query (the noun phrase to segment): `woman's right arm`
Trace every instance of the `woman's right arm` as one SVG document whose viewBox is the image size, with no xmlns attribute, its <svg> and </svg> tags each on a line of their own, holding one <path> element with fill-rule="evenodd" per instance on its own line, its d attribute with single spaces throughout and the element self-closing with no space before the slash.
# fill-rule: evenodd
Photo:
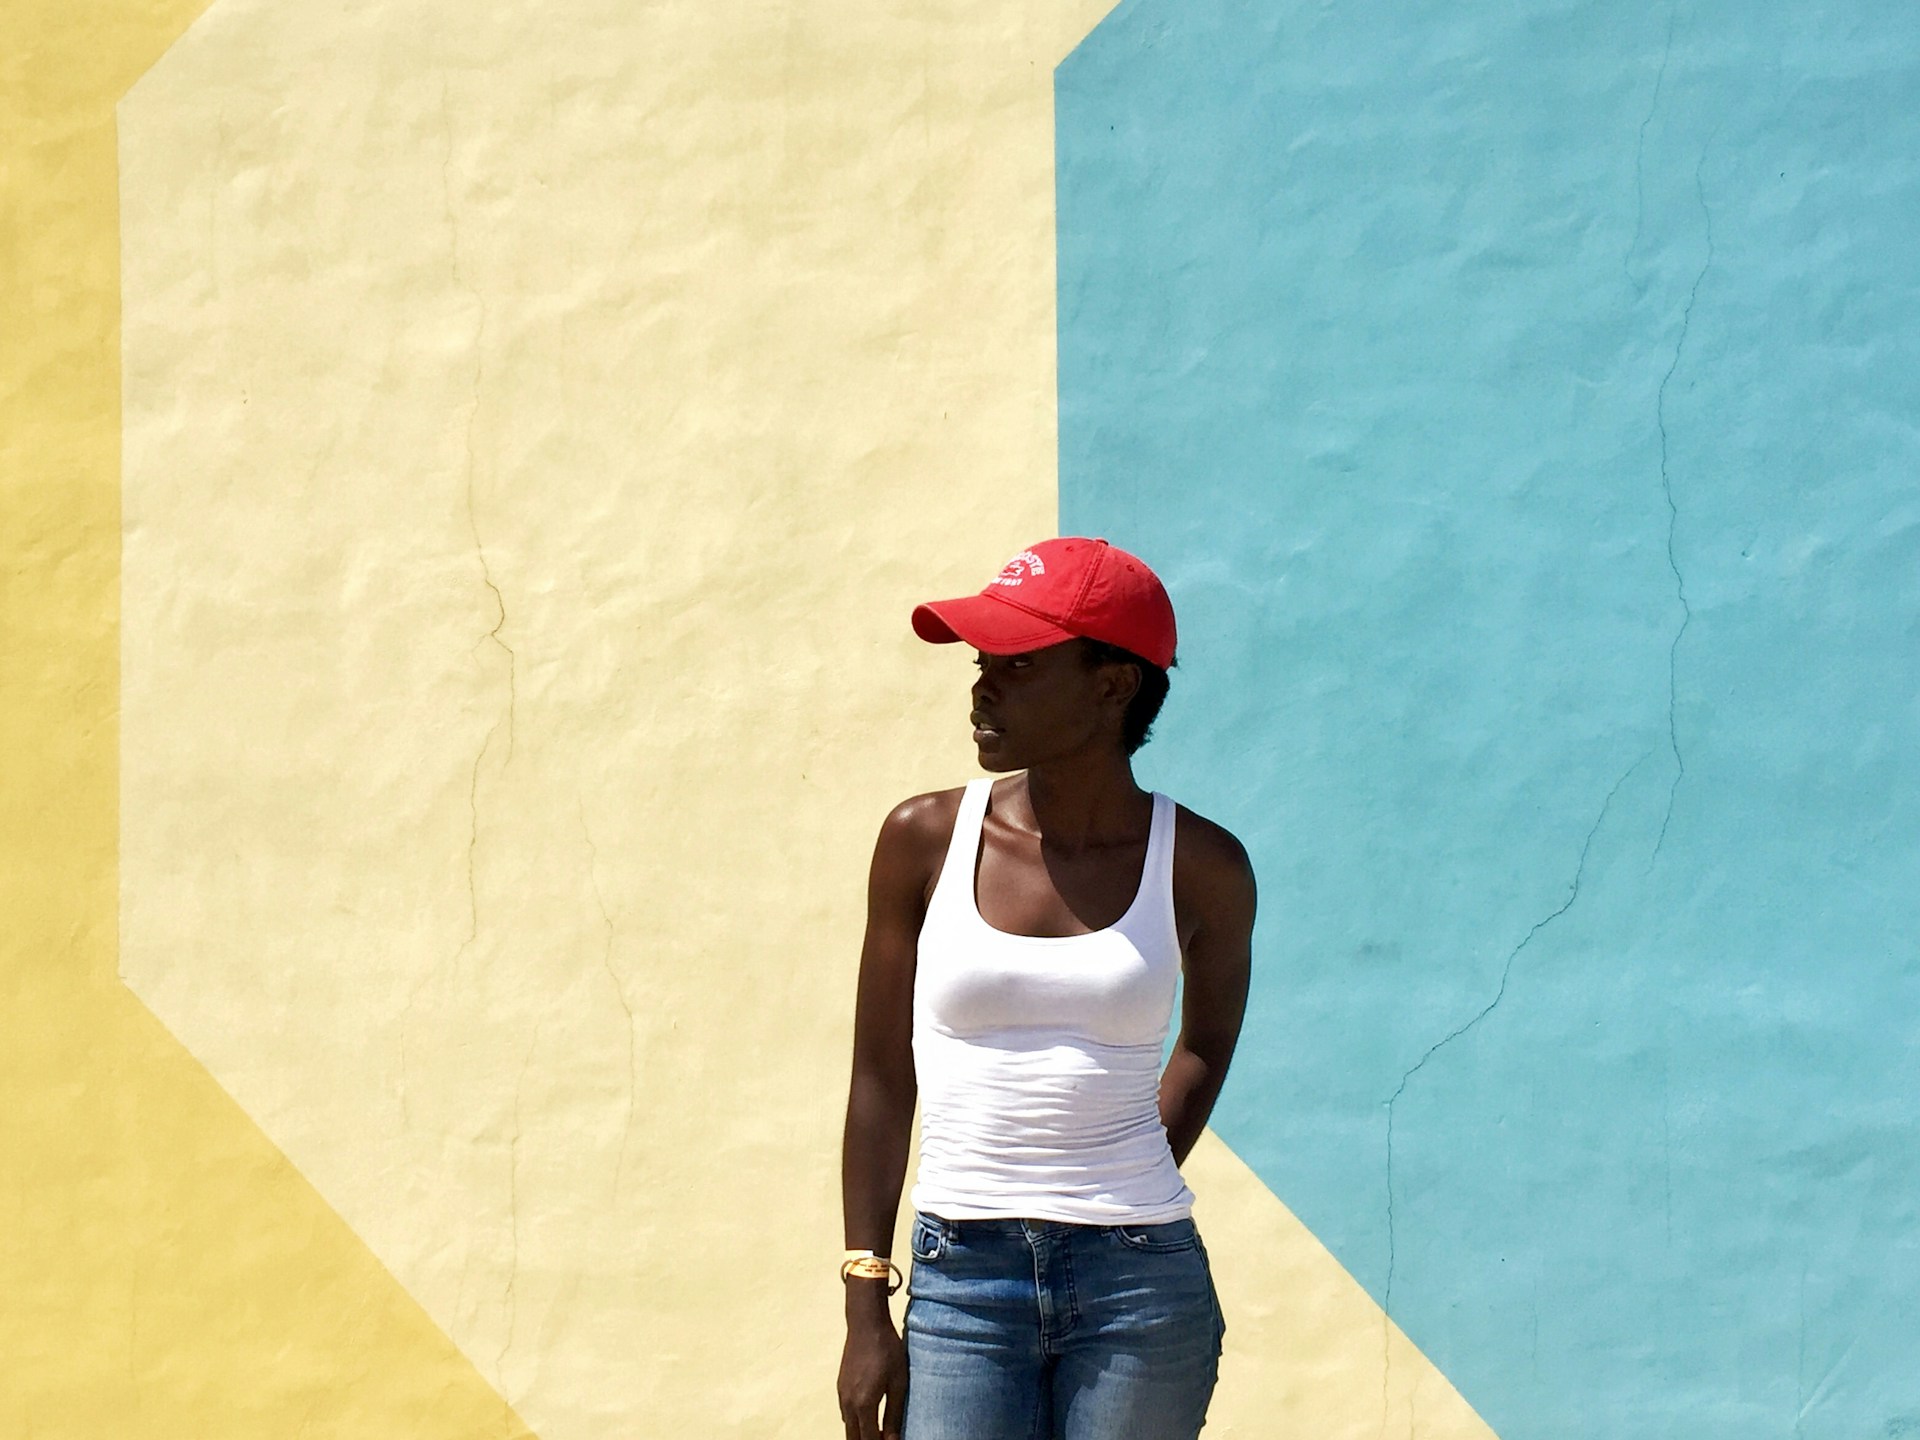
<svg viewBox="0 0 1920 1440">
<path fill-rule="evenodd" d="M 870 867 L 867 916 L 856 997 L 851 1084 L 843 1139 L 842 1184 L 845 1246 L 890 1256 L 909 1149 L 917 1090 L 911 1046 L 913 980 L 917 945 L 928 892 L 939 861 L 938 827 L 940 796 L 918 796 L 897 806 L 882 825 Z M 847 1440 L 871 1440 L 898 1435 L 907 1382 L 904 1342 L 893 1326 L 885 1282 L 854 1277 L 845 1282 L 848 1333 L 837 1386 Z"/>
</svg>

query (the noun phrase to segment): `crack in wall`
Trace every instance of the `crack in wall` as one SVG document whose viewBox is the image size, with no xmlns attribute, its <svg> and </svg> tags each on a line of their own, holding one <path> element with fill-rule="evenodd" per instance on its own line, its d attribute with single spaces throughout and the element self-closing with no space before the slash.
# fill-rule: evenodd
<svg viewBox="0 0 1920 1440">
<path fill-rule="evenodd" d="M 1382 1435 L 1386 1427 L 1391 1375 L 1392 1296 L 1397 1257 L 1397 1237 L 1394 1195 L 1394 1149 L 1395 1109 L 1411 1081 L 1440 1051 L 1474 1029 L 1496 1009 L 1505 995 L 1517 958 L 1544 929 L 1566 914 L 1578 899 L 1591 849 L 1621 788 L 1654 752 L 1648 751 L 1633 762 L 1613 784 L 1584 839 L 1566 897 L 1558 907 L 1534 923 L 1506 957 L 1495 994 L 1478 1012 L 1427 1048 L 1419 1060 L 1404 1073 L 1395 1091 L 1386 1102 L 1386 1194 L 1388 1233 L 1388 1262 L 1381 1306 L 1383 1326 Z"/>
<path fill-rule="evenodd" d="M 452 196 L 453 143 L 449 88 L 443 75 L 440 92 L 443 145 L 441 165 L 443 212 L 448 234 L 449 268 L 454 284 L 471 298 L 477 312 L 472 344 L 473 362 L 465 435 L 464 505 L 483 583 L 494 597 L 497 615 L 492 628 L 476 642 L 476 647 L 491 641 L 507 658 L 507 698 L 504 716 L 488 730 L 471 768 L 469 791 L 470 820 L 466 862 L 469 908 L 469 932 L 446 964 L 436 962 L 412 988 L 400 1017 L 400 1100 L 403 1125 L 411 1127 L 410 1042 L 420 995 L 449 967 L 456 967 L 478 937 L 478 904 L 476 862 L 480 824 L 479 788 L 482 767 L 502 723 L 507 727 L 507 748 L 502 767 L 512 761 L 515 746 L 517 698 L 517 653 L 500 635 L 508 620 L 503 593 L 495 580 L 477 519 L 476 496 L 477 449 L 476 432 L 484 382 L 484 346 L 489 318 L 485 296 L 461 269 L 459 226 Z"/>
<path fill-rule="evenodd" d="M 626 1017 L 628 1075 L 627 1102 L 614 1178 L 614 1197 L 619 1195 L 637 1102 L 637 1019 L 622 979 L 613 964 L 615 927 L 597 878 L 597 847 L 588 828 L 582 799 L 576 797 L 580 823 L 589 851 L 588 875 L 606 933 L 602 964 Z"/>
<path fill-rule="evenodd" d="M 1634 167 L 1636 204 L 1633 236 L 1622 260 L 1622 273 L 1638 295 L 1643 295 L 1647 287 L 1645 279 L 1634 275 L 1631 266 L 1643 233 L 1645 200 L 1644 183 L 1644 156 L 1647 131 L 1657 110 L 1671 58 L 1677 16 L 1678 0 L 1673 0 L 1669 7 L 1665 44 L 1648 109 L 1638 127 Z"/>
<path fill-rule="evenodd" d="M 490 641 L 506 656 L 508 691 L 507 712 L 508 744 L 505 760 L 510 763 L 514 753 L 517 694 L 517 653 L 500 635 L 508 619 L 503 594 L 493 575 L 488 554 L 478 523 L 475 500 L 477 457 L 475 433 L 482 403 L 485 363 L 485 341 L 490 315 L 485 295 L 463 272 L 460 261 L 460 233 L 452 197 L 453 142 L 448 87 L 443 76 L 441 88 L 441 111 L 444 144 L 441 171 L 444 214 L 449 236 L 449 265 L 453 282 L 470 296 L 477 310 L 473 346 L 473 371 L 470 384 L 471 398 L 465 429 L 465 508 L 473 543 L 481 569 L 482 580 L 494 598 L 498 618 L 479 643 Z"/>
<path fill-rule="evenodd" d="M 480 772 L 486 755 L 499 728 L 497 721 L 489 730 L 475 759 L 470 778 L 469 802 L 470 826 L 466 868 L 470 918 L 469 933 L 453 957 L 454 964 L 478 938 L 478 908 L 476 863 L 479 825 L 478 793 Z"/>
<path fill-rule="evenodd" d="M 1661 1079 L 1661 1136 L 1662 1158 L 1663 1233 L 1666 1244 L 1670 1247 L 1673 1239 L 1673 1179 L 1671 1113 L 1671 1060 L 1669 1043 L 1663 1025 Z"/>
<path fill-rule="evenodd" d="M 518 1306 L 517 1288 L 520 1264 L 521 1213 L 519 1186 L 519 1153 L 523 1132 L 522 1107 L 526 1080 L 541 1033 L 541 1022 L 536 1024 L 516 1080 L 508 1158 L 510 1234 L 507 1277 L 503 1297 L 506 1320 L 505 1334 L 495 1362 L 493 1381 L 509 1404 L 513 1403 L 506 1380 L 506 1364 L 516 1338 Z"/>
<path fill-rule="evenodd" d="M 460 960 L 478 939 L 478 900 L 476 866 L 479 824 L 478 790 L 481 768 L 502 722 L 497 721 L 489 728 L 472 766 L 469 790 L 470 823 L 466 867 L 469 908 L 469 932 L 454 953 L 444 965 L 436 961 L 413 987 L 400 1016 L 400 1098 L 403 1124 L 410 1126 L 412 1121 L 410 1102 L 410 1037 L 419 1000 L 423 991 L 448 968 L 457 968 Z"/>
<path fill-rule="evenodd" d="M 1797 1300 L 1796 1395 L 1796 1406 L 1792 1433 L 1795 1440 L 1799 1440 L 1804 1434 L 1804 1423 L 1810 1404 L 1806 1384 L 1807 1336 L 1807 1266 L 1803 1258 L 1800 1271 Z"/>
<path fill-rule="evenodd" d="M 1677 733 L 1677 654 L 1694 615 L 1686 592 L 1685 577 L 1677 562 L 1676 543 L 1678 511 L 1670 471 L 1670 442 L 1666 411 L 1668 390 L 1683 357 L 1698 294 L 1715 258 L 1712 216 L 1705 199 L 1703 174 L 1712 136 L 1702 150 L 1694 175 L 1696 195 L 1703 216 L 1706 254 L 1688 294 L 1670 365 L 1661 380 L 1656 399 L 1656 419 L 1660 444 L 1659 470 L 1663 495 L 1669 511 L 1666 553 L 1682 615 L 1669 647 L 1669 682 L 1667 700 L 1668 737 L 1675 770 L 1649 866 L 1663 847 L 1686 768 Z"/>
</svg>

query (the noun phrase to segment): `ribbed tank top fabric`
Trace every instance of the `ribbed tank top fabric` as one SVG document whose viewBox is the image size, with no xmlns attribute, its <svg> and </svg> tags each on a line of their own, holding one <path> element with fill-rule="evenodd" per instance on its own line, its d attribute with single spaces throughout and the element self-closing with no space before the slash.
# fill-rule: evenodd
<svg viewBox="0 0 1920 1440">
<path fill-rule="evenodd" d="M 1158 1085 L 1181 961 L 1171 893 L 1175 802 L 1155 792 L 1150 833 L 1139 889 L 1123 918 L 1103 930 L 1066 937 L 1029 937 L 996 930 L 981 917 L 975 898 L 976 863 L 992 779 L 968 783 L 918 942 L 911 1036 L 921 1107 L 920 1162 L 910 1199 L 915 1209 L 950 1219 L 1020 1218 L 1106 1225 L 1161 1223 L 1190 1215 L 1193 1196 L 1178 1173 L 1158 1111 Z"/>
</svg>

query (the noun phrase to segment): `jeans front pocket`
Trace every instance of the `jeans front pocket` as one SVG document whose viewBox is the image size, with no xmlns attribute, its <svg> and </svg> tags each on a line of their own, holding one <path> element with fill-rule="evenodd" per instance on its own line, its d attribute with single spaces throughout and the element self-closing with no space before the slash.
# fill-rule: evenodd
<svg viewBox="0 0 1920 1440">
<path fill-rule="evenodd" d="M 1199 1245 L 1198 1231 L 1190 1217 L 1159 1224 L 1113 1226 L 1112 1233 L 1127 1247 L 1139 1251 L 1153 1253 L 1175 1253 L 1197 1249 Z"/>
<path fill-rule="evenodd" d="M 933 1263 L 938 1261 L 946 1248 L 946 1228 L 943 1222 L 936 1217 L 916 1212 L 910 1243 L 910 1252 L 914 1261 L 921 1263 Z"/>
</svg>

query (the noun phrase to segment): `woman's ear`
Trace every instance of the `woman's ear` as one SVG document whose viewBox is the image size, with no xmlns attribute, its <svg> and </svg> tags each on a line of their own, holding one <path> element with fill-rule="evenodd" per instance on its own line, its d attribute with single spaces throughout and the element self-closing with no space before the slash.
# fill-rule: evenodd
<svg viewBox="0 0 1920 1440">
<path fill-rule="evenodd" d="M 1116 701 L 1123 711 L 1135 695 L 1139 691 L 1143 678 L 1137 664 L 1117 662 L 1103 665 L 1103 698 Z"/>
</svg>

